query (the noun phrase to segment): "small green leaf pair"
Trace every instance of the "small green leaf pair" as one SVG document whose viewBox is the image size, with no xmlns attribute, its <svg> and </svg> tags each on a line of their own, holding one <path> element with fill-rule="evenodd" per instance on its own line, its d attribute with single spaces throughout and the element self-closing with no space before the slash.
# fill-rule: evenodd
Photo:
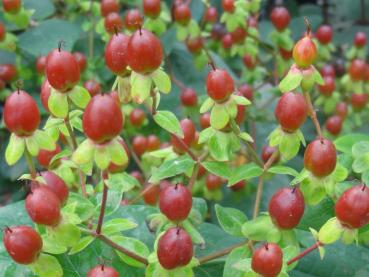
<svg viewBox="0 0 369 277">
<path fill-rule="evenodd" d="M 354 241 L 358 242 L 358 230 L 356 229 L 349 229 L 342 226 L 342 225 L 336 217 L 332 217 L 334 218 L 329 219 L 320 229 L 318 233 L 318 239 L 321 243 L 326 244 L 331 244 L 341 239 L 343 243 L 348 244 L 350 244 L 354 242 Z"/>
</svg>

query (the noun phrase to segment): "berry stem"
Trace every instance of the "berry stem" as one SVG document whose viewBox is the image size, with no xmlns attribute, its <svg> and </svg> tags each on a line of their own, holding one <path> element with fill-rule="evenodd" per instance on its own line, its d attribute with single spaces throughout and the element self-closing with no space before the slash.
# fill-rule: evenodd
<svg viewBox="0 0 369 277">
<path fill-rule="evenodd" d="M 27 148 L 25 150 L 25 155 L 27 163 L 31 177 L 34 180 L 37 176 L 37 171 L 36 171 L 34 163 L 32 157 Z"/>
<path fill-rule="evenodd" d="M 299 260 L 308 254 L 316 249 L 324 244 L 318 241 L 313 245 L 310 247 L 306 249 L 296 256 L 288 261 L 287 264 L 288 265 L 290 265 L 295 262 Z"/>
<path fill-rule="evenodd" d="M 311 100 L 309 92 L 303 92 L 305 99 L 308 106 L 308 112 L 312 120 L 317 132 L 317 134 L 320 140 L 324 139 L 323 138 L 322 132 L 321 129 L 320 124 L 317 118 L 316 112 L 312 103 Z"/>
<path fill-rule="evenodd" d="M 205 256 L 198 258 L 199 263 L 202 264 L 206 263 L 210 261 L 226 255 L 230 253 L 233 249 L 240 247 L 246 244 L 247 242 L 248 241 L 244 241 L 230 246 L 221 250 L 215 252 Z"/>
<path fill-rule="evenodd" d="M 197 162 L 194 167 L 188 184 L 188 188 L 191 192 L 192 191 L 193 187 L 198 175 L 200 164 L 200 162 Z"/>
<path fill-rule="evenodd" d="M 150 93 L 150 94 L 152 98 L 152 106 L 151 111 L 152 115 L 155 115 L 157 110 L 156 108 L 157 106 L 157 99 L 156 94 L 152 89 Z"/>
<path fill-rule="evenodd" d="M 100 211 L 98 222 L 96 229 L 96 234 L 100 235 L 101 233 L 105 211 L 106 204 L 108 191 L 108 187 L 106 184 L 106 180 L 108 179 L 108 175 L 107 171 L 102 171 L 101 173 L 101 177 L 103 181 L 103 192 Z"/>
</svg>

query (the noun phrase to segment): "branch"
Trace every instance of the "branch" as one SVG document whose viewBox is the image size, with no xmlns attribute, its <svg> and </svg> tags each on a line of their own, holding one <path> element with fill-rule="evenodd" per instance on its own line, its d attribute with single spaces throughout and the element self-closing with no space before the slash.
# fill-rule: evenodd
<svg viewBox="0 0 369 277">
<path fill-rule="evenodd" d="M 310 247 L 306 249 L 296 256 L 287 262 L 287 265 L 291 265 L 293 263 L 299 260 L 311 252 L 319 247 L 324 245 L 324 244 L 318 241 L 315 244 Z"/>
<path fill-rule="evenodd" d="M 32 179 L 35 179 L 37 176 L 37 172 L 35 168 L 35 165 L 34 165 L 32 157 L 27 148 L 25 148 L 25 155 L 26 159 L 30 174 Z"/>
<path fill-rule="evenodd" d="M 101 173 L 101 177 L 103 181 L 103 191 L 102 200 L 101 204 L 99 217 L 98 222 L 96 229 L 96 234 L 100 235 L 101 233 L 105 211 L 106 204 L 108 191 L 108 186 L 106 185 L 106 181 L 108 177 L 108 175 L 107 171 L 102 171 Z"/>
<path fill-rule="evenodd" d="M 322 140 L 323 138 L 322 132 L 321 129 L 320 124 L 317 118 L 316 112 L 312 103 L 311 100 L 309 92 L 303 92 L 305 99 L 308 106 L 308 112 L 313 122 L 317 132 L 319 139 Z"/>
<path fill-rule="evenodd" d="M 199 263 L 202 264 L 203 264 L 210 261 L 220 257 L 224 256 L 228 254 L 234 249 L 244 245 L 248 242 L 247 241 L 243 241 L 243 242 L 238 243 L 221 250 L 218 251 L 202 257 L 198 258 Z"/>
<path fill-rule="evenodd" d="M 188 188 L 191 192 L 192 191 L 194 184 L 196 181 L 198 175 L 200 164 L 201 166 L 200 162 L 197 162 L 194 167 L 188 184 Z"/>
</svg>

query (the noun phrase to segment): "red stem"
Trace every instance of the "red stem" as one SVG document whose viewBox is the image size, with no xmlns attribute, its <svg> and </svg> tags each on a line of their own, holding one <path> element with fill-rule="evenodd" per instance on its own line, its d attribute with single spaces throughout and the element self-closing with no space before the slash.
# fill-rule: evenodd
<svg viewBox="0 0 369 277">
<path fill-rule="evenodd" d="M 290 265 L 295 262 L 299 260 L 305 256 L 319 247 L 324 245 L 319 241 L 310 247 L 306 249 L 296 256 L 287 262 L 287 265 Z"/>
<path fill-rule="evenodd" d="M 96 229 L 96 234 L 100 235 L 101 233 L 105 211 L 107 199 L 108 191 L 108 187 L 106 184 L 106 179 L 108 178 L 108 174 L 106 171 L 102 171 L 101 175 L 103 182 L 103 193 L 100 211 L 100 213 L 97 226 Z"/>
</svg>

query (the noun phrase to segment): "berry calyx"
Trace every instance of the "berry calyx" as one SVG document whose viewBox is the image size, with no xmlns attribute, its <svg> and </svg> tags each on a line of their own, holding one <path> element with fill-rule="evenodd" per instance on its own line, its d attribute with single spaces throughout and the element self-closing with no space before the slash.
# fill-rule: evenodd
<svg viewBox="0 0 369 277">
<path fill-rule="evenodd" d="M 126 75 L 128 71 L 127 68 L 127 53 L 128 43 L 130 38 L 122 33 L 117 33 L 112 36 L 106 46 L 105 51 L 105 62 L 108 68 L 114 73 L 118 75 L 122 76 Z"/>
<path fill-rule="evenodd" d="M 266 163 L 271 157 L 277 149 L 277 148 L 271 146 L 265 145 L 264 147 L 263 145 L 261 157 L 264 163 Z M 280 156 L 278 155 L 274 160 L 272 164 L 273 165 L 277 163 L 278 163 Z"/>
<path fill-rule="evenodd" d="M 111 34 L 114 34 L 121 31 L 123 27 L 123 21 L 119 13 L 115 12 L 112 12 L 107 15 L 104 20 L 104 26 L 106 31 Z"/>
<path fill-rule="evenodd" d="M 229 13 L 233 13 L 235 8 L 234 1 L 235 0 L 222 0 L 222 7 L 224 11 Z"/>
<path fill-rule="evenodd" d="M 63 179 L 62 179 L 57 175 L 51 171 L 43 171 L 45 172 L 41 172 L 41 177 L 42 176 L 46 183 L 47 188 L 54 192 L 54 193 L 57 197 L 59 200 L 61 205 L 65 204 L 67 200 L 69 195 L 69 191 L 68 188 Z"/>
<path fill-rule="evenodd" d="M 132 10 L 128 10 L 126 14 L 124 23 L 127 30 L 134 31 L 140 28 L 143 24 L 143 18 L 139 10 L 137 9 L 130 9 Z"/>
<path fill-rule="evenodd" d="M 309 25 L 308 24 L 308 29 L 306 35 L 295 44 L 292 55 L 295 62 L 298 67 L 302 69 L 305 69 L 312 65 L 316 59 L 317 55 L 317 49 L 315 45 L 315 44 L 311 38 Z"/>
<path fill-rule="evenodd" d="M 180 97 L 182 105 L 186 107 L 193 107 L 197 105 L 197 96 L 196 91 L 191 88 L 186 88 L 182 90 L 180 94 Z"/>
<path fill-rule="evenodd" d="M 342 126 L 343 120 L 342 122 L 342 117 L 338 115 L 334 115 L 330 117 L 326 120 L 325 126 L 328 132 L 334 136 L 336 136 L 341 132 Z"/>
<path fill-rule="evenodd" d="M 361 48 L 365 46 L 367 41 L 367 38 L 365 33 L 363 32 L 358 32 L 355 34 L 354 43 L 357 48 Z"/>
<path fill-rule="evenodd" d="M 40 166 L 47 168 L 50 166 L 50 163 L 53 157 L 57 154 L 61 152 L 61 147 L 58 145 L 60 144 L 56 144 L 55 149 L 50 151 L 49 150 L 41 149 L 40 149 L 38 154 L 37 157 L 38 162 Z"/>
<path fill-rule="evenodd" d="M 15 226 L 11 227 L 6 227 L 3 232 L 3 242 L 6 249 L 8 253 L 14 261 L 20 264 L 30 264 L 37 260 L 38 257 L 41 252 L 43 244 L 41 237 L 34 229 L 28 226 Z"/>
<path fill-rule="evenodd" d="M 330 140 L 322 138 L 324 139 L 317 139 L 311 142 L 307 147 L 304 154 L 304 164 L 305 168 L 311 172 L 314 176 L 319 177 L 323 177 L 327 176 L 333 172 L 336 166 L 336 149 L 333 143 Z"/>
<path fill-rule="evenodd" d="M 206 82 L 207 92 L 210 98 L 217 102 L 223 102 L 227 100 L 234 91 L 235 89 L 234 82 L 232 78 L 228 73 L 226 70 L 220 69 L 214 69 L 208 73 Z"/>
<path fill-rule="evenodd" d="M 272 197 L 269 203 L 269 213 L 273 221 L 279 228 L 284 229 L 292 229 L 298 225 L 304 213 L 305 204 L 303 195 L 298 187 L 290 188 L 280 188 Z"/>
<path fill-rule="evenodd" d="M 320 85 L 318 86 L 320 93 L 327 97 L 331 96 L 333 93 L 335 89 L 335 82 L 333 77 L 327 76 L 325 77 L 324 78 L 324 85 Z"/>
<path fill-rule="evenodd" d="M 218 13 L 216 7 L 211 6 L 207 8 L 204 15 L 204 21 L 211 24 L 216 23 L 218 17 Z"/>
<path fill-rule="evenodd" d="M 210 173 L 206 176 L 206 180 L 205 181 L 207 189 L 210 190 L 210 191 L 219 189 L 224 183 L 223 179 L 220 177 L 216 175 Z"/>
<path fill-rule="evenodd" d="M 283 31 L 288 25 L 290 21 L 290 16 L 289 12 L 286 8 L 281 6 L 282 7 L 274 7 L 272 11 L 270 17 L 270 21 L 271 19 L 272 23 L 278 31 Z"/>
<path fill-rule="evenodd" d="M 5 12 L 12 14 L 16 14 L 20 11 L 21 7 L 21 0 L 3 0 L 3 8 Z"/>
<path fill-rule="evenodd" d="M 119 277 L 119 274 L 114 268 L 106 266 L 102 264 L 103 265 L 98 265 L 93 268 L 87 273 L 87 277 Z"/>
<path fill-rule="evenodd" d="M 143 0 L 143 10 L 145 15 L 149 17 L 154 18 L 158 17 L 161 11 L 161 1 L 159 0 Z"/>
<path fill-rule="evenodd" d="M 158 259 L 162 267 L 168 270 L 178 267 L 187 265 L 191 260 L 193 256 L 193 246 L 191 237 L 187 233 L 186 231 L 178 227 L 174 227 L 167 230 L 160 238 L 158 242 L 157 249 L 157 253 Z"/>
<path fill-rule="evenodd" d="M 141 127 L 146 117 L 146 115 L 144 111 L 140 109 L 136 108 L 132 110 L 129 117 L 130 119 L 130 123 L 135 127 Z"/>
<path fill-rule="evenodd" d="M 331 26 L 329 25 L 321 25 L 317 30 L 315 34 L 316 37 L 319 42 L 324 45 L 330 43 L 332 39 L 333 35 L 333 30 Z"/>
<path fill-rule="evenodd" d="M 174 10 L 174 16 L 175 22 L 181 25 L 187 25 L 191 19 L 191 11 L 188 5 L 184 3 L 183 4 L 175 5 Z"/>
<path fill-rule="evenodd" d="M 252 258 L 251 266 L 254 271 L 262 276 L 267 277 L 273 277 L 277 276 L 280 272 L 282 268 L 283 262 L 283 253 L 281 249 L 277 244 L 273 243 L 267 243 L 262 246 L 254 251 Z"/>
<path fill-rule="evenodd" d="M 365 93 L 360 93 L 362 94 L 356 93 L 355 93 L 351 95 L 351 104 L 354 110 L 354 111 L 358 112 L 363 110 L 366 106 L 368 102 L 369 98 L 369 95 Z"/>
<path fill-rule="evenodd" d="M 108 169 L 109 173 L 117 173 L 122 172 L 127 168 L 129 161 L 127 161 L 127 163 L 122 165 L 118 165 L 112 162 L 109 163 Z M 125 151 L 128 158 L 130 157 L 130 153 L 129 149 L 127 145 L 122 138 L 118 137 L 118 141 L 123 147 Z"/>
<path fill-rule="evenodd" d="M 120 8 L 118 3 L 117 0 L 102 0 L 100 6 L 100 14 L 104 17 L 111 13 L 115 12 L 118 13 Z"/>
<path fill-rule="evenodd" d="M 84 86 L 89 93 L 92 98 L 94 96 L 101 93 L 102 91 L 100 83 L 94 80 L 87 80 L 84 84 Z"/>
<path fill-rule="evenodd" d="M 194 140 L 196 131 L 194 123 L 189 119 L 184 119 L 180 121 L 180 125 L 184 135 L 184 138 L 182 139 L 172 135 L 171 139 L 171 143 L 173 147 L 174 151 L 178 152 L 176 153 L 181 153 L 185 152 L 185 150 L 181 143 L 178 141 L 181 140 L 188 146 L 190 146 Z"/>
</svg>

